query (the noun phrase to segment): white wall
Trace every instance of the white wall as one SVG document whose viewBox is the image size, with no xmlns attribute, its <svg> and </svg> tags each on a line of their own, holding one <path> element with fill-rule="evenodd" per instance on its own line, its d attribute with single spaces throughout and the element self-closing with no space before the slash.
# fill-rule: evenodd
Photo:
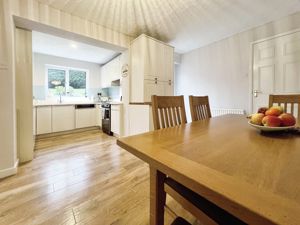
<svg viewBox="0 0 300 225">
<path fill-rule="evenodd" d="M 209 95 L 211 107 L 222 108 L 235 108 L 249 110 L 250 103 L 249 100 L 250 96 L 249 87 L 249 74 L 251 51 L 251 42 L 266 38 L 278 34 L 290 31 L 295 29 L 300 28 L 300 12 L 276 21 L 261 26 L 235 35 L 226 39 L 192 51 L 182 55 L 180 68 L 175 78 L 176 82 L 175 93 L 178 95 L 185 95 L 187 114 L 190 120 L 190 115 L 187 96 L 192 94 L 195 95 Z"/>
<path fill-rule="evenodd" d="M 33 62 L 33 86 L 34 96 L 39 99 L 41 99 L 41 96 L 45 97 L 46 91 L 46 71 L 45 69 L 47 64 L 66 67 L 70 67 L 89 70 L 89 78 L 88 93 L 89 97 L 96 95 L 100 89 L 101 83 L 101 68 L 99 64 L 93 63 L 76 60 L 59 57 L 42 54 L 34 53 Z"/>
<path fill-rule="evenodd" d="M 10 0 L 2 0 L 0 3 L 0 44 L 1 42 L 0 51 L 0 119 L 0 178 L 14 174 L 17 170 L 16 147 L 16 121 L 15 92 L 15 82 L 14 59 L 14 25 L 11 17 L 9 13 L 10 11 Z"/>
</svg>

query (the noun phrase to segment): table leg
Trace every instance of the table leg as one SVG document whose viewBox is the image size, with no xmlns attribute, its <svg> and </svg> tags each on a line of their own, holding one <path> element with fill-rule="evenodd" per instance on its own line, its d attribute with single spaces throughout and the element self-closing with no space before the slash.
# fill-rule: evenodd
<svg viewBox="0 0 300 225">
<path fill-rule="evenodd" d="M 166 200 L 166 194 L 164 190 L 164 181 L 166 177 L 167 176 L 156 169 L 157 168 L 150 167 L 150 225 L 164 225 L 164 207 Z"/>
</svg>

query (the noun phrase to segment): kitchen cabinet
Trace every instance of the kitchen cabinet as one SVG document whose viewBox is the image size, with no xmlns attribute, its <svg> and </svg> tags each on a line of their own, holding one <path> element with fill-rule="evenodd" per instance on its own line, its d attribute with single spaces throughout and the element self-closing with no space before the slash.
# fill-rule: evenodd
<svg viewBox="0 0 300 225">
<path fill-rule="evenodd" d="M 111 86 L 111 82 L 115 80 L 121 79 L 121 63 L 120 56 L 119 56 L 115 58 L 101 67 L 101 86 L 102 88 L 106 88 Z"/>
<path fill-rule="evenodd" d="M 34 138 L 35 140 L 36 130 L 36 109 L 37 108 L 33 107 L 33 132 Z"/>
<path fill-rule="evenodd" d="M 149 102 L 151 101 L 151 96 L 154 95 L 164 96 L 165 94 L 165 82 L 154 80 L 145 80 L 144 83 L 144 95 L 145 99 Z"/>
<path fill-rule="evenodd" d="M 143 34 L 133 41 L 130 46 L 130 63 L 131 79 L 130 102 L 151 102 L 151 95 L 172 95 L 175 93 L 172 91 L 174 80 L 174 62 L 173 64 L 174 56 L 174 48 L 162 42 L 147 36 Z"/>
<path fill-rule="evenodd" d="M 107 64 L 101 67 L 101 86 L 102 88 L 106 88 L 110 86 L 111 85 L 109 81 L 109 67 Z"/>
<path fill-rule="evenodd" d="M 167 96 L 173 96 L 174 94 L 174 82 L 170 81 L 168 83 L 167 81 L 167 85 L 165 82 L 164 89 L 164 95 Z"/>
<path fill-rule="evenodd" d="M 118 137 L 122 135 L 122 120 L 122 105 L 111 105 L 111 131 L 112 131 L 114 135 Z"/>
<path fill-rule="evenodd" d="M 41 106 L 36 108 L 36 133 L 37 135 L 42 134 L 51 133 L 52 131 L 52 107 L 50 106 Z"/>
<path fill-rule="evenodd" d="M 76 109 L 76 128 L 80 128 L 96 126 L 96 108 L 94 107 L 92 108 L 86 108 Z"/>
<path fill-rule="evenodd" d="M 102 127 L 102 110 L 101 105 L 96 105 L 96 126 Z"/>
<path fill-rule="evenodd" d="M 129 105 L 129 134 L 127 135 L 134 135 L 143 133 L 148 132 L 154 130 L 152 112 L 152 107 L 149 105 Z"/>
<path fill-rule="evenodd" d="M 62 106 L 52 106 L 52 132 L 57 132 L 70 130 L 75 129 L 75 109 L 74 105 L 66 105 Z"/>
<path fill-rule="evenodd" d="M 111 81 L 112 81 L 116 80 L 121 79 L 121 71 L 120 56 L 119 56 L 115 58 L 110 62 L 111 69 L 110 73 L 110 77 Z"/>
<path fill-rule="evenodd" d="M 36 106 L 34 110 L 35 112 L 36 121 L 35 125 L 36 129 L 36 135 L 42 134 L 72 130 L 78 128 L 82 128 L 96 126 L 101 126 L 102 117 L 101 114 L 101 109 L 99 104 L 97 111 L 94 104 L 79 104 L 82 108 L 75 109 L 75 105 L 56 105 L 40 106 Z M 91 108 L 85 108 L 89 106 Z"/>
</svg>

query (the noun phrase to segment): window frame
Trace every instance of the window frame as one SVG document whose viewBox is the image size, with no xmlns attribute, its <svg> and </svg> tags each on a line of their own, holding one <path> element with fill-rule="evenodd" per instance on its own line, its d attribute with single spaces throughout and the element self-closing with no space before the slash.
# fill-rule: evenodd
<svg viewBox="0 0 300 225">
<path fill-rule="evenodd" d="M 48 76 L 48 70 L 51 69 L 64 70 L 65 72 L 65 87 L 66 91 L 65 95 L 67 96 L 67 94 L 67 93 L 69 90 L 69 77 L 70 73 L 69 72 L 70 70 L 81 71 L 86 73 L 86 95 L 84 96 L 68 96 L 69 97 L 73 98 L 77 98 L 88 97 L 89 83 L 89 70 L 87 69 L 78 68 L 74 67 L 58 66 L 59 65 L 46 64 L 45 67 L 45 71 L 46 77 L 45 81 L 46 85 L 45 86 L 45 92 L 47 97 L 49 95 L 48 86 L 48 81 L 49 77 Z"/>
</svg>

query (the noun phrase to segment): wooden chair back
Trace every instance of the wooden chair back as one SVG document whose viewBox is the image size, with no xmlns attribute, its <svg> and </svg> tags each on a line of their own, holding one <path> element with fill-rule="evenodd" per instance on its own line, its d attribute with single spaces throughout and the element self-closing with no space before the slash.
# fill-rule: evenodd
<svg viewBox="0 0 300 225">
<path fill-rule="evenodd" d="M 189 100 L 191 115 L 192 121 L 195 121 L 207 119 L 211 118 L 211 113 L 208 96 L 191 96 L 193 95 L 189 96 Z"/>
<path fill-rule="evenodd" d="M 269 98 L 269 107 L 273 106 L 274 105 L 282 106 L 284 108 L 284 112 L 293 114 L 297 119 L 297 120 L 299 124 L 300 118 L 300 94 L 292 94 L 290 95 L 270 95 Z"/>
<path fill-rule="evenodd" d="M 184 97 L 182 96 L 159 96 L 153 95 L 152 98 L 152 106 L 153 118 L 154 128 L 155 130 L 164 128 L 171 127 L 185 123 L 187 123 L 185 108 L 184 101 Z"/>
</svg>

